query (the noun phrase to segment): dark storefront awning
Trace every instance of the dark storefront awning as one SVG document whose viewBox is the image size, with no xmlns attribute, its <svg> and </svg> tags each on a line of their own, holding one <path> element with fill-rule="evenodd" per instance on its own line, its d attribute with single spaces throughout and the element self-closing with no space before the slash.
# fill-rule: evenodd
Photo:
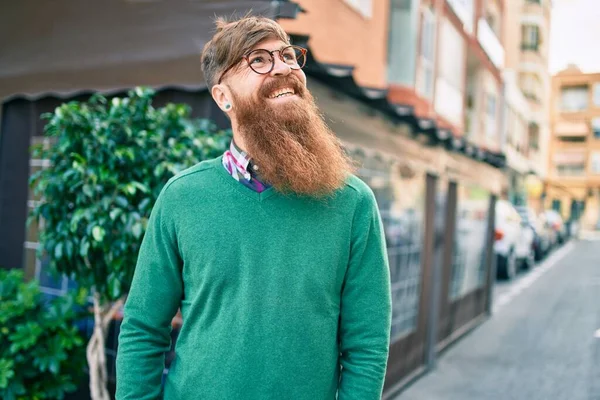
<svg viewBox="0 0 600 400">
<path fill-rule="evenodd" d="M 22 0 L 0 3 L 0 101 L 16 96 L 35 98 L 46 95 L 71 96 L 80 91 L 118 91 L 140 85 L 157 87 L 170 86 L 197 90 L 206 88 L 199 60 L 201 50 L 214 31 L 214 16 L 241 16 L 250 11 L 273 18 L 283 15 L 293 17 L 299 8 L 295 3 L 287 1 L 255 0 L 179 0 L 159 1 L 137 0 L 105 0 L 101 1 L 57 0 L 49 1 Z"/>
</svg>

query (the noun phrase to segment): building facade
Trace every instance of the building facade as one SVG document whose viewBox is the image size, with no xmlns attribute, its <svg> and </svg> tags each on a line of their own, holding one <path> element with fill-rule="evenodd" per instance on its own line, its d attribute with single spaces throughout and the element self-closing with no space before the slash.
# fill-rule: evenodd
<svg viewBox="0 0 600 400">
<path fill-rule="evenodd" d="M 550 75 L 548 66 L 550 29 L 551 0 L 515 0 L 506 2 L 506 13 L 505 26 L 503 34 L 506 51 L 506 61 L 505 76 L 507 77 L 505 91 L 509 93 L 504 116 L 508 167 L 507 172 L 509 183 L 507 196 L 513 203 L 521 205 L 527 204 L 538 212 L 542 211 L 546 194 L 542 189 L 547 173 L 548 145 L 550 134 L 549 114 L 550 100 Z"/>
<path fill-rule="evenodd" d="M 576 217 L 583 211 L 580 221 L 584 229 L 600 229 L 600 73 L 584 74 L 574 65 L 556 74 L 552 79 L 551 124 L 552 131 L 550 146 L 547 198 L 547 205 L 561 213 L 567 219 Z"/>
</svg>

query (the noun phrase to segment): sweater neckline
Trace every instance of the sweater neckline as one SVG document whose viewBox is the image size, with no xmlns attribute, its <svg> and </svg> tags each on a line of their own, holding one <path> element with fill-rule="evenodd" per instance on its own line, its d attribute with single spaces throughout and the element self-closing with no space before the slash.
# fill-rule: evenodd
<svg viewBox="0 0 600 400">
<path fill-rule="evenodd" d="M 217 169 L 217 174 L 222 177 L 225 182 L 234 189 L 239 192 L 243 195 L 247 197 L 260 202 L 264 201 L 272 196 L 277 193 L 275 189 L 271 186 L 260 193 L 255 191 L 244 185 L 240 182 L 234 179 L 226 170 L 223 166 L 222 161 L 223 155 L 222 155 L 213 160 L 213 168 Z"/>
</svg>

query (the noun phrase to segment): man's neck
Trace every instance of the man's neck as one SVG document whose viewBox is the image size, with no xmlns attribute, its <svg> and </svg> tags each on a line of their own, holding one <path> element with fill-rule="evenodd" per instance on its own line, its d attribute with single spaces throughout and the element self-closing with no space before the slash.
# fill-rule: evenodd
<svg viewBox="0 0 600 400">
<path fill-rule="evenodd" d="M 232 144 L 237 151 L 237 152 L 241 154 L 242 153 L 248 154 L 246 150 L 240 146 L 240 145 L 237 138 L 234 137 Z"/>
<path fill-rule="evenodd" d="M 233 141 L 238 150 L 242 151 L 246 153 L 247 153 L 247 148 L 245 144 L 245 142 L 242 136 L 238 127 L 236 125 L 238 124 L 231 124 L 233 125 L 232 129 L 233 133 Z"/>
</svg>

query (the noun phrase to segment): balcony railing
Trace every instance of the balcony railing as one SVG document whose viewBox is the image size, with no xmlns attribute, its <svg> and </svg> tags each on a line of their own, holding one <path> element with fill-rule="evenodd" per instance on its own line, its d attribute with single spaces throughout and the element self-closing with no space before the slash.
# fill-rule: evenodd
<svg viewBox="0 0 600 400">
<path fill-rule="evenodd" d="M 556 174 L 556 176 L 563 177 L 584 177 L 586 174 L 585 168 L 570 168 L 568 169 L 557 169 L 555 170 Z"/>
<path fill-rule="evenodd" d="M 521 43 L 521 50 L 526 51 L 532 51 L 539 52 L 539 43 Z"/>
</svg>

